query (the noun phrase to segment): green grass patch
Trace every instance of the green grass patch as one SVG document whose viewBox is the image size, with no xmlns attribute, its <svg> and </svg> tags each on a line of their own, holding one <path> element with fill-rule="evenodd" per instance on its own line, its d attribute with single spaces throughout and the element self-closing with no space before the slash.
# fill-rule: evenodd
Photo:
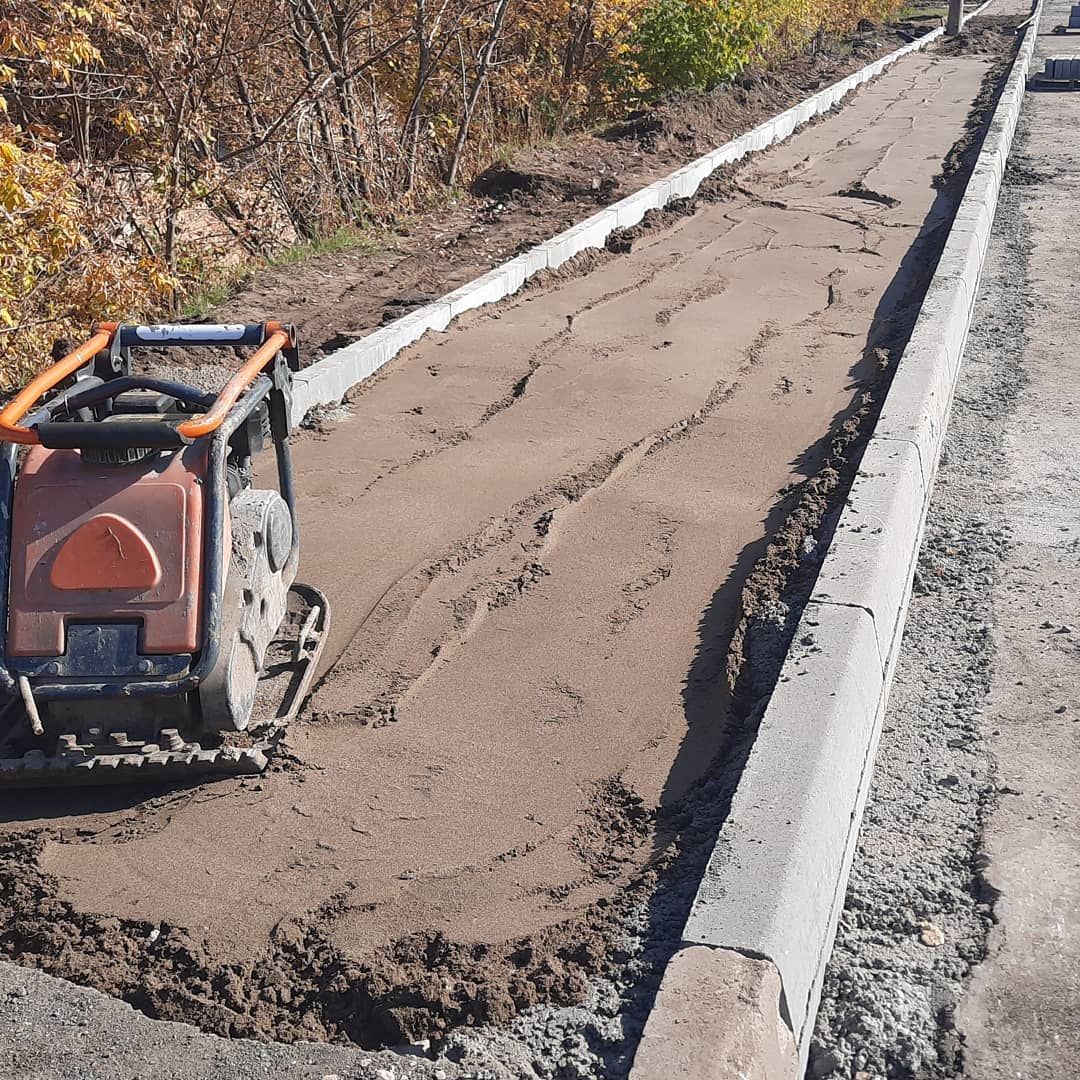
<svg viewBox="0 0 1080 1080">
<path fill-rule="evenodd" d="M 937 22 L 946 19 L 948 12 L 948 6 L 927 6 L 916 4 L 903 6 L 893 17 L 891 21 L 896 22 L 908 22 L 926 20 Z"/>
<path fill-rule="evenodd" d="M 318 256 L 358 252 L 370 254 L 381 250 L 385 245 L 385 231 L 369 227 L 364 229 L 352 228 L 342 228 L 329 235 L 292 244 L 271 256 L 265 263 L 269 266 L 279 266 L 296 265 Z"/>
<path fill-rule="evenodd" d="M 274 267 L 299 265 L 317 257 L 338 254 L 372 254 L 387 248 L 389 230 L 373 227 L 343 227 L 330 234 L 309 240 L 295 242 L 265 258 L 255 259 L 222 272 L 209 281 L 198 284 L 184 293 L 178 312 L 181 319 L 192 321 L 203 320 L 215 309 L 227 301 L 259 271 Z"/>
</svg>

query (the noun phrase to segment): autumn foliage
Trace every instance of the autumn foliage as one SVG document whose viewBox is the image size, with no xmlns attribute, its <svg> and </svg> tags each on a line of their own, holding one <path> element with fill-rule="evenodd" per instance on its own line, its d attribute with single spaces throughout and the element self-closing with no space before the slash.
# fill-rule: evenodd
<svg viewBox="0 0 1080 1080">
<path fill-rule="evenodd" d="M 141 316 L 170 310 L 192 283 L 220 271 L 222 261 L 266 257 L 280 246 L 359 224 L 407 204 L 437 198 L 490 162 L 502 144 L 540 139 L 560 130 L 603 118 L 670 89 L 708 91 L 754 64 L 780 63 L 824 32 L 842 32 L 866 17 L 884 17 L 894 0 L 34 0 L 0 0 L 0 382 L 10 384 L 44 361 L 55 339 L 78 335 L 96 318 Z"/>
</svg>

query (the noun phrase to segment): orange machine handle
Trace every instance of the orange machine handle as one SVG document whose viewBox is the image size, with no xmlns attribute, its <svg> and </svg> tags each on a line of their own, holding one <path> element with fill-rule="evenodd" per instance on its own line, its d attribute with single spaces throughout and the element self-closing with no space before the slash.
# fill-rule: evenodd
<svg viewBox="0 0 1080 1080">
<path fill-rule="evenodd" d="M 186 439 L 195 439 L 210 434 L 218 428 L 243 391 L 250 386 L 277 352 L 290 343 L 290 335 L 279 323 L 270 322 L 265 325 L 269 335 L 264 342 L 229 380 L 219 393 L 214 403 L 208 411 L 178 425 L 178 433 Z"/>
<path fill-rule="evenodd" d="M 40 440 L 34 429 L 21 426 L 21 421 L 39 398 L 87 363 L 99 352 L 110 346 L 118 324 L 112 323 L 102 323 L 92 337 L 62 359 L 36 376 L 14 397 L 0 413 L 0 441 L 32 445 L 38 444 Z"/>
<path fill-rule="evenodd" d="M 39 398 L 86 364 L 98 353 L 109 347 L 118 328 L 117 323 L 102 323 L 90 339 L 31 380 L 0 412 L 0 441 L 31 445 L 39 445 L 40 439 L 35 429 L 22 426 L 21 422 Z M 264 325 L 269 335 L 263 343 L 224 386 L 208 411 L 178 425 L 177 430 L 184 439 L 193 440 L 212 433 L 220 426 L 228 412 L 240 396 L 254 381 L 279 350 L 290 344 L 292 338 L 279 322 L 269 322 Z"/>
</svg>

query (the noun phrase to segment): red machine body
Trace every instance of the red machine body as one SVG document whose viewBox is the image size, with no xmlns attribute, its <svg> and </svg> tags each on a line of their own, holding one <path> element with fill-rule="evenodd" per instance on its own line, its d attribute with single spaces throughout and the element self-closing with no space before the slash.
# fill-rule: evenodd
<svg viewBox="0 0 1080 1080">
<path fill-rule="evenodd" d="M 13 497 L 8 639 L 8 652 L 14 656 L 62 656 L 66 651 L 66 626 L 71 622 L 100 623 L 141 621 L 140 652 L 151 654 L 193 653 L 200 649 L 204 500 L 207 457 L 204 445 L 195 444 L 176 454 L 157 456 L 144 467 L 117 467 L 89 462 L 76 450 L 31 447 L 19 472 Z"/>
</svg>

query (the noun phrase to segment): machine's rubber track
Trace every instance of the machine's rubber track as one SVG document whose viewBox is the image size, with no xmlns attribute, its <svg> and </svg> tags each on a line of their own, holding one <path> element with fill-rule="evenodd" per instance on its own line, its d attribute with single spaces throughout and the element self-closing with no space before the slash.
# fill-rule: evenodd
<svg viewBox="0 0 1080 1080">
<path fill-rule="evenodd" d="M 0 787 L 84 786 L 94 784 L 139 783 L 151 784 L 214 778 L 231 775 L 251 775 L 261 773 L 269 762 L 264 747 L 258 746 L 243 748 L 227 746 L 207 750 L 196 744 L 190 744 L 180 751 L 153 751 L 136 754 L 87 754 L 81 751 L 63 751 L 49 756 L 39 751 L 30 751 L 21 757 L 0 759 Z"/>
<path fill-rule="evenodd" d="M 170 747 L 154 745 L 118 747 L 113 753 L 106 747 L 77 746 L 74 735 L 62 736 L 52 753 L 33 748 L 20 756 L 0 757 L 0 789 L 121 784 L 162 784 L 195 782 L 230 776 L 256 775 L 265 770 L 287 724 L 295 718 L 309 691 L 329 626 L 329 606 L 324 594 L 310 586 L 294 583 L 290 590 L 288 614 L 267 656 L 256 705 L 258 717 L 249 728 L 251 743 L 243 746 L 228 744 L 205 749 L 197 742 L 184 742 L 177 732 L 161 732 L 170 737 Z"/>
</svg>

